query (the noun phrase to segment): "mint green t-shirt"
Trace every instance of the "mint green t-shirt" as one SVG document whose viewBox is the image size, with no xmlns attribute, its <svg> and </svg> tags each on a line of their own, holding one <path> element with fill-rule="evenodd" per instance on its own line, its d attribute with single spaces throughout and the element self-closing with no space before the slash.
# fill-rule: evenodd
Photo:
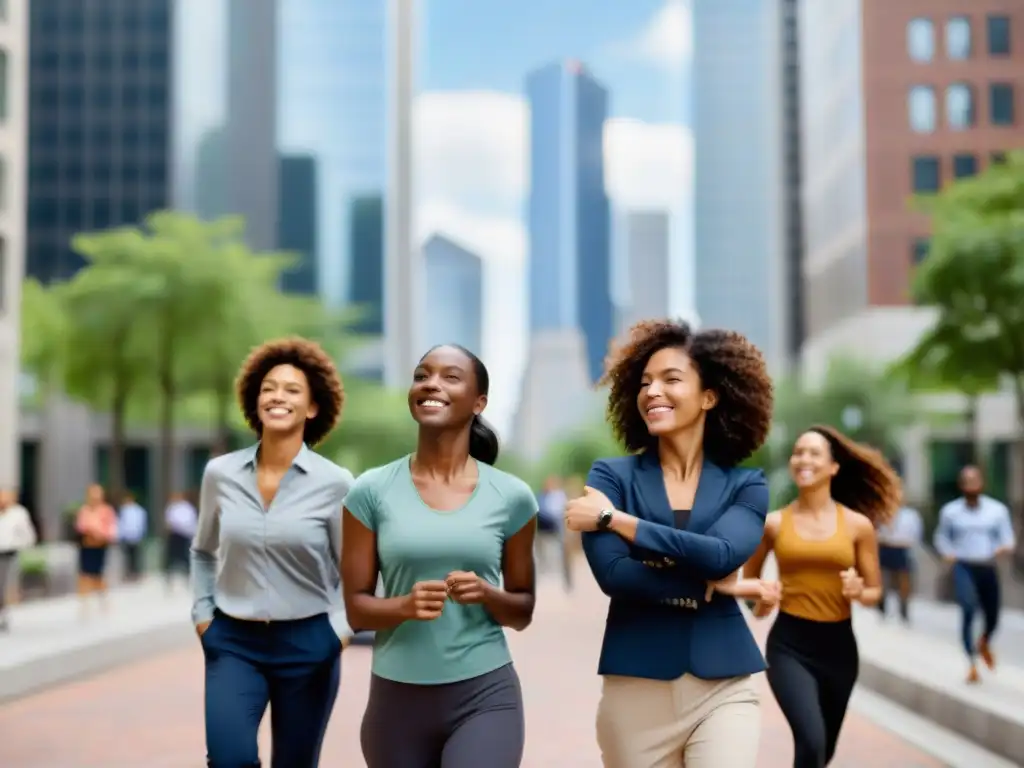
<svg viewBox="0 0 1024 768">
<path fill-rule="evenodd" d="M 404 596 L 421 580 L 444 580 L 451 571 L 471 571 L 495 586 L 500 585 L 504 542 L 536 517 L 538 504 L 532 491 L 521 479 L 478 461 L 479 477 L 476 489 L 463 507 L 449 512 L 433 510 L 424 503 L 411 478 L 409 455 L 399 460 L 363 473 L 350 489 L 344 503 L 346 509 L 377 536 L 378 557 L 386 597 Z M 372 666 L 373 675 L 399 682 L 428 685 L 449 683 L 473 678 L 508 664 L 511 660 L 503 629 L 481 605 L 462 605 L 448 599 L 439 618 L 429 621 L 409 620 L 392 629 L 376 633 Z"/>
</svg>

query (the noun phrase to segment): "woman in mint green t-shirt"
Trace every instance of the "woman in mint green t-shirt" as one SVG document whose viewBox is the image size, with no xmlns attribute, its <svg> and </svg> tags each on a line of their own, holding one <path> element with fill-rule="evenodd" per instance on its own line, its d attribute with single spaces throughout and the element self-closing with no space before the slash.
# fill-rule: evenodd
<svg viewBox="0 0 1024 768">
<path fill-rule="evenodd" d="M 517 768 L 522 760 L 525 728 L 521 690 L 502 627 L 522 630 L 531 622 L 535 600 L 533 554 L 537 501 L 526 483 L 493 467 L 498 455 L 498 437 L 480 416 L 487 403 L 489 377 L 483 362 L 463 347 L 445 345 L 430 350 L 417 365 L 408 397 L 410 411 L 419 426 L 416 453 L 362 474 L 346 496 L 343 518 L 343 581 L 348 620 L 355 630 L 376 630 L 370 695 L 361 730 L 362 749 L 368 768 Z M 375 595 L 379 575 L 383 578 L 384 597 Z"/>
</svg>

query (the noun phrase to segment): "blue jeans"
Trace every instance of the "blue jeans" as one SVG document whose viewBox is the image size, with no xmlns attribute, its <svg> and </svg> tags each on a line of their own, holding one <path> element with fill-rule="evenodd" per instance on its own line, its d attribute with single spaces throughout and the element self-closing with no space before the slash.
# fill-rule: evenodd
<svg viewBox="0 0 1024 768">
<path fill-rule="evenodd" d="M 953 573 L 955 598 L 961 610 L 962 616 L 962 642 L 968 657 L 973 660 L 976 654 L 976 644 L 973 631 L 974 617 L 979 606 L 984 618 L 984 629 L 983 636 L 986 640 L 990 639 L 997 627 L 999 618 L 1001 600 L 998 573 L 994 565 L 957 562 L 954 566 Z"/>
<path fill-rule="evenodd" d="M 238 620 L 219 612 L 201 638 L 205 659 L 205 716 L 208 768 L 259 768 L 258 729 L 269 703 L 271 708 L 272 768 L 317 768 L 322 743 L 339 688 L 341 642 L 325 614 L 299 620 L 264 623 Z"/>
</svg>

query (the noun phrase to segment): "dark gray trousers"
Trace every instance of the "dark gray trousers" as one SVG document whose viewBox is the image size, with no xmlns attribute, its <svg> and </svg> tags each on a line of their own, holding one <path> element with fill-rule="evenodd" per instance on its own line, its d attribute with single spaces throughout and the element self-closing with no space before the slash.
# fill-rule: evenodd
<svg viewBox="0 0 1024 768">
<path fill-rule="evenodd" d="M 489 673 L 463 681 L 438 685 L 418 685 L 397 682 L 372 676 L 368 703 L 361 727 L 361 745 L 367 768 L 519 768 L 522 761 L 525 737 L 524 710 L 520 683 L 513 666 L 509 664 Z"/>
</svg>

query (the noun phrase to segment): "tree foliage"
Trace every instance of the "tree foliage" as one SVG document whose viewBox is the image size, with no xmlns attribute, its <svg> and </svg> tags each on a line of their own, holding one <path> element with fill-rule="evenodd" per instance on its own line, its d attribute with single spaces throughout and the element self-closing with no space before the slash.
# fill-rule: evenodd
<svg viewBox="0 0 1024 768">
<path fill-rule="evenodd" d="M 355 316 L 327 311 L 317 298 L 280 292 L 281 274 L 295 262 L 289 253 L 255 253 L 244 243 L 244 221 L 234 216 L 208 222 L 177 212 L 156 212 L 142 225 L 81 234 L 73 238 L 73 247 L 87 263 L 68 283 L 45 286 L 27 280 L 22 305 L 24 326 L 23 365 L 41 384 L 50 385 L 112 418 L 109 490 L 116 498 L 124 488 L 123 460 L 128 422 L 159 424 L 161 457 L 158 486 L 166 493 L 173 490 L 175 429 L 184 419 L 201 419 L 215 430 L 217 449 L 226 450 L 244 425 L 235 401 L 234 383 L 241 361 L 253 347 L 271 338 L 295 334 L 318 340 L 342 360 L 354 342 L 347 330 Z M 392 459 L 411 449 L 414 434 L 404 400 L 367 381 L 345 380 L 349 398 L 342 427 L 322 448 L 325 453 L 351 457 L 351 464 L 363 468 Z"/>
<path fill-rule="evenodd" d="M 937 316 L 933 325 L 907 357 L 907 365 L 921 364 L 923 371 L 934 373 L 939 381 L 972 396 L 994 389 L 1002 379 L 1011 385 L 1018 409 L 1017 444 L 1024 449 L 1024 151 L 1013 152 L 1005 163 L 990 165 L 983 174 L 948 185 L 942 192 L 921 202 L 922 207 L 931 217 L 933 232 L 929 256 L 916 272 L 912 290 L 916 302 L 933 308 Z M 1019 451 L 1020 460 L 1024 463 L 1024 450 Z"/>
</svg>

